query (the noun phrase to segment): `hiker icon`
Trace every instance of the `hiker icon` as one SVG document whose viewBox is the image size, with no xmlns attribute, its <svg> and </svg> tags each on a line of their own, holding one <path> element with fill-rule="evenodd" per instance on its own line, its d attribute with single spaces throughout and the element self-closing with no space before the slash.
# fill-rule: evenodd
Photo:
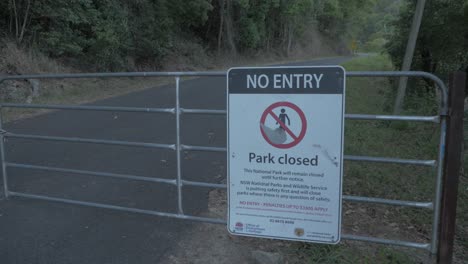
<svg viewBox="0 0 468 264">
<path fill-rule="evenodd" d="M 275 123 L 280 125 L 280 128 L 284 130 L 285 129 L 282 125 L 283 123 L 285 127 L 286 125 L 286 118 L 288 122 L 287 126 L 290 126 L 290 120 L 287 114 L 285 113 L 286 111 L 283 107 L 281 110 L 281 114 L 279 114 L 279 118 L 282 123 L 282 124 L 279 124 L 280 123 L 278 122 Z"/>
</svg>

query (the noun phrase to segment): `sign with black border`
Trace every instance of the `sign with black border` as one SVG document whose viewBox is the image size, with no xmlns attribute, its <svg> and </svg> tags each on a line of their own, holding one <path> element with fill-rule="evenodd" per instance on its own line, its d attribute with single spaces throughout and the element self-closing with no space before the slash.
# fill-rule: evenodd
<svg viewBox="0 0 468 264">
<path fill-rule="evenodd" d="M 341 233 L 344 119 L 345 99 L 345 70 L 340 66 L 300 66 L 296 67 L 265 67 L 231 68 L 227 73 L 227 107 L 228 143 L 227 147 L 228 201 L 228 230 L 231 234 L 267 238 L 334 244 L 340 241 Z"/>
</svg>

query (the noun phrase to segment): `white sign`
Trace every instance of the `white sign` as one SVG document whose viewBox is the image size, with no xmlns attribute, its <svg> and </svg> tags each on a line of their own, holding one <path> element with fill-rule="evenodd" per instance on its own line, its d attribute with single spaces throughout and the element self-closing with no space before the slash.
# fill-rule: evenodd
<svg viewBox="0 0 468 264">
<path fill-rule="evenodd" d="M 345 70 L 338 65 L 325 67 L 278 67 L 232 68 L 227 73 L 228 105 L 228 229 L 231 234 L 269 238 L 336 244 L 340 241 L 341 227 L 343 159 L 344 112 L 345 84 Z"/>
</svg>

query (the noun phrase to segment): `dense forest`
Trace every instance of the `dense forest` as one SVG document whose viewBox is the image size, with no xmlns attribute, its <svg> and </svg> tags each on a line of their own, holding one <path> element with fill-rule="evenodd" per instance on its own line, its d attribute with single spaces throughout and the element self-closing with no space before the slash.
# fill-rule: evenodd
<svg viewBox="0 0 468 264">
<path fill-rule="evenodd" d="M 468 0 L 431 0 L 426 2 L 412 65 L 412 70 L 420 70 L 435 73 L 445 79 L 449 73 L 458 70 L 464 70 L 468 72 Z M 393 33 L 388 35 L 385 46 L 394 63 L 396 68 L 400 68 L 405 50 L 411 23 L 417 0 L 408 0 L 402 2 L 400 13 L 392 23 Z"/>
<path fill-rule="evenodd" d="M 329 53 L 342 54 L 349 53 L 351 42 L 374 49 L 385 44 L 385 34 L 389 34 L 391 30 L 390 22 L 398 13 L 399 0 L 191 0 L 14 0 L 0 1 L 0 26 L 3 39 L 8 39 L 20 47 L 39 51 L 47 56 L 95 70 L 130 70 L 147 65 L 158 68 L 164 60 L 179 56 L 185 56 L 195 60 L 202 56 L 249 56 L 261 54 L 272 54 L 287 57 L 301 49 L 320 56 L 320 49 L 326 49 Z"/>
<path fill-rule="evenodd" d="M 417 0 L 196 0 L 0 0 L 0 48 L 13 45 L 22 50 L 33 51 L 76 68 L 97 71 L 163 69 L 166 64 L 201 64 L 204 69 L 216 58 L 220 59 L 244 57 L 253 59 L 267 55 L 287 58 L 295 55 L 314 56 L 338 54 L 349 54 L 354 42 L 360 51 L 388 52 L 396 68 L 400 68 Z M 452 70 L 468 68 L 468 0 L 431 0 L 426 3 L 412 68 L 445 75 Z"/>
</svg>

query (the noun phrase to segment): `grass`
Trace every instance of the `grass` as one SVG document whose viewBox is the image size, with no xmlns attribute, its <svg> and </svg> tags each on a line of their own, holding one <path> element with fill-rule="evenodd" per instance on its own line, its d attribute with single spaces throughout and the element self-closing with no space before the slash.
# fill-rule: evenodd
<svg viewBox="0 0 468 264">
<path fill-rule="evenodd" d="M 345 126 L 345 154 L 413 159 L 437 159 L 439 132 L 438 124 L 409 122 L 347 120 Z M 432 201 L 434 193 L 436 172 L 431 168 L 416 166 L 354 162 L 345 162 L 344 194 L 403 200 L 424 201 Z M 389 206 L 345 203 L 343 211 L 343 228 L 346 233 L 428 243 L 431 235 L 432 211 Z M 419 263 L 429 261 L 427 252 L 396 247 L 363 243 L 346 242 L 338 246 L 325 246 L 311 245 L 307 250 L 310 263 Z M 395 90 L 395 80 L 386 78 L 348 78 L 346 90 L 346 113 L 363 114 L 391 114 Z M 454 263 L 461 263 L 467 258 L 468 250 L 467 230 L 468 200 L 467 178 L 462 176 L 460 183 L 458 210 L 456 247 Z M 406 100 L 404 114 L 411 115 L 435 115 L 437 108 L 437 97 L 435 93 L 422 96 L 409 95 Z M 347 62 L 343 65 L 347 71 L 378 70 L 392 70 L 393 68 L 388 57 L 380 55 L 361 57 Z M 411 85 L 420 85 L 417 81 Z"/>
<path fill-rule="evenodd" d="M 390 157 L 412 159 L 437 159 L 437 154 L 439 137 L 437 124 L 408 122 L 370 121 L 348 120 L 345 127 L 345 153 L 349 154 Z M 433 171 L 424 167 L 362 163 L 350 163 L 346 169 L 346 175 L 349 179 L 345 188 L 345 192 L 363 195 L 369 195 L 395 199 L 410 200 L 427 200 L 432 198 L 432 191 L 434 184 L 432 179 L 435 175 Z M 391 114 L 390 99 L 393 94 L 392 84 L 387 78 L 359 78 L 348 80 L 346 113 L 377 114 Z M 355 70 L 373 69 L 388 70 L 392 69 L 386 57 L 382 56 L 377 56 L 354 60 L 345 64 L 345 68 Z M 402 114 L 431 115 L 434 113 L 424 113 L 412 111 L 407 111 Z"/>
<path fill-rule="evenodd" d="M 345 127 L 345 153 L 359 155 L 390 157 L 410 159 L 437 159 L 437 154 L 439 137 L 437 124 L 408 122 L 370 121 L 348 120 Z M 345 187 L 345 192 L 361 195 L 367 195 L 406 200 L 431 200 L 435 173 L 430 169 L 424 167 L 362 163 L 350 163 L 346 168 L 346 175 L 349 179 Z M 392 84 L 387 78 L 358 78 L 348 80 L 346 113 L 375 114 L 391 114 L 390 99 L 393 94 Z M 388 70 L 392 69 L 386 57 L 382 56 L 377 56 L 354 60 L 345 64 L 345 68 L 355 70 L 373 69 Z M 402 114 L 425 115 L 433 115 L 433 113 L 428 113 L 412 111 L 407 111 Z M 380 186 L 385 188 L 375 188 Z"/>
<path fill-rule="evenodd" d="M 346 244 L 346 243 L 335 246 L 325 245 L 313 245 L 309 244 L 305 246 L 304 250 L 308 251 L 308 263 L 335 264 L 350 264 L 361 263 L 366 264 L 381 263 L 396 264 L 411 263 L 412 259 L 403 252 L 402 252 L 385 247 L 379 247 L 372 251 L 372 255 L 368 250 L 356 250 L 356 245 Z M 365 249 L 364 248 L 361 244 L 361 249 Z"/>
</svg>

